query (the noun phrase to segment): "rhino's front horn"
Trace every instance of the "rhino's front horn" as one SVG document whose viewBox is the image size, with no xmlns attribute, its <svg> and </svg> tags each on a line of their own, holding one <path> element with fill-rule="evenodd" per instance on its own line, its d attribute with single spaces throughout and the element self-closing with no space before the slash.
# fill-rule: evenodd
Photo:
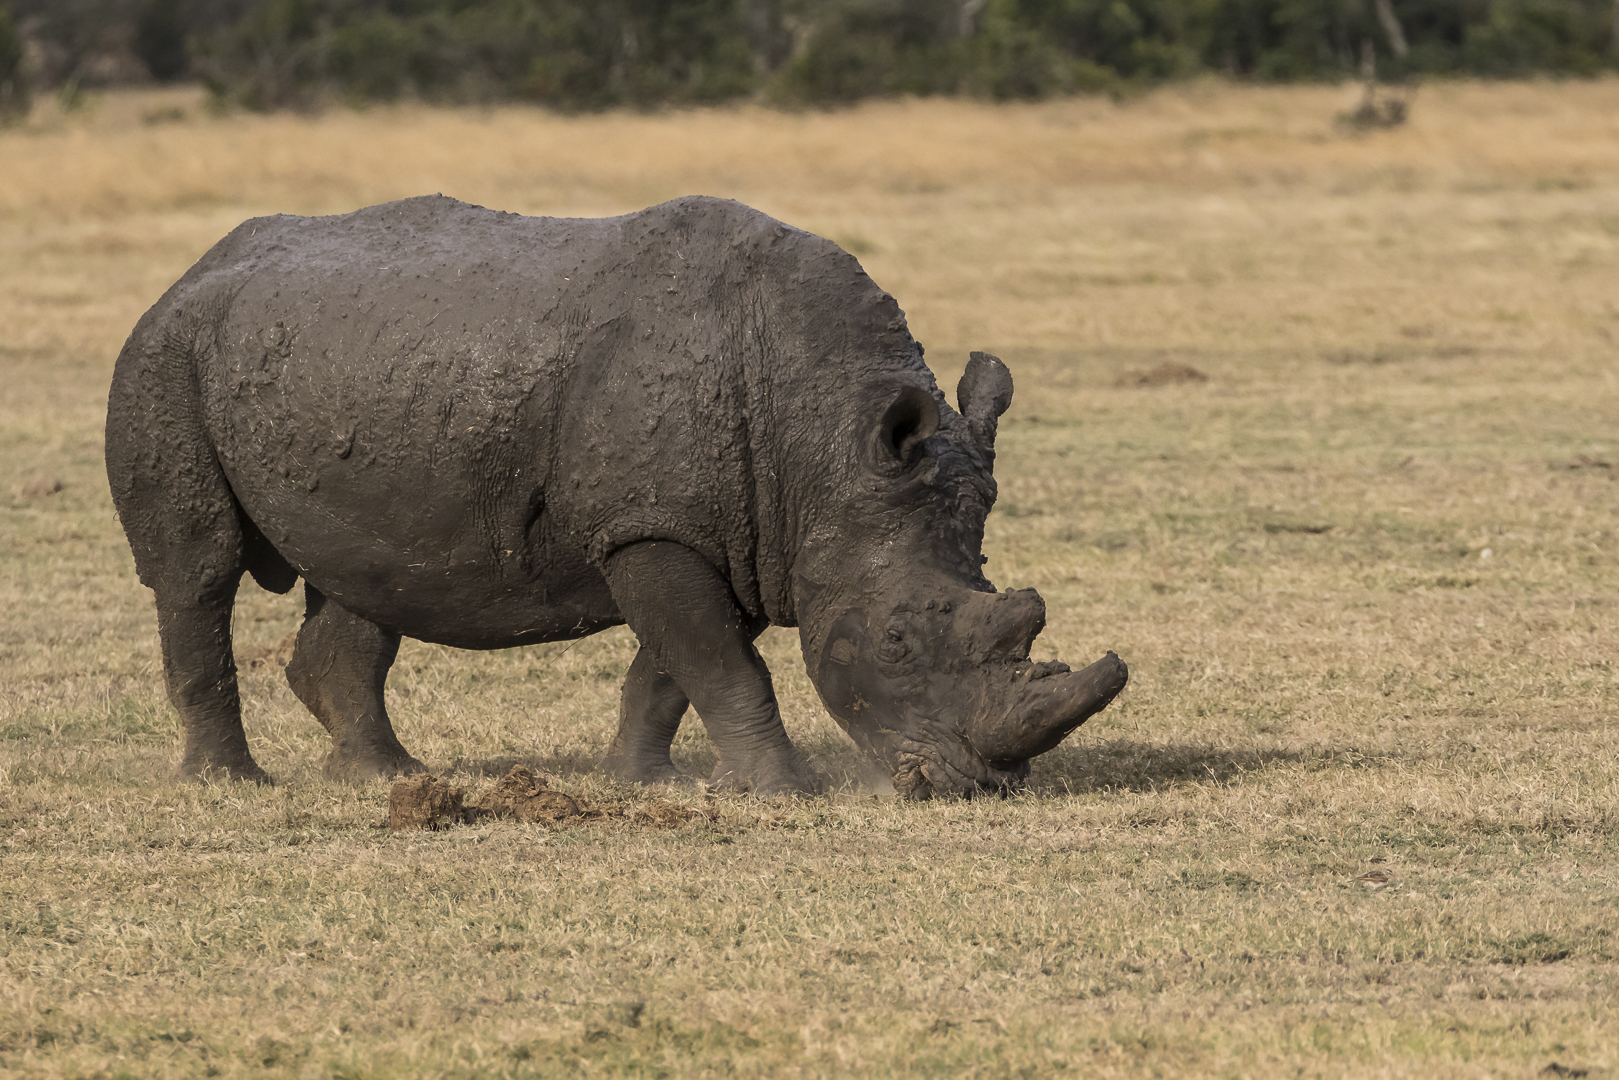
<svg viewBox="0 0 1619 1080">
<path fill-rule="evenodd" d="M 1056 663 L 1036 664 L 1017 675 L 1007 691 L 1007 707 L 998 714 L 978 718 L 968 736 L 975 750 L 991 763 L 1015 763 L 1025 761 L 1053 749 L 1076 728 L 1105 707 L 1123 690 L 1128 680 L 1128 667 L 1112 652 L 1078 673 Z"/>
</svg>

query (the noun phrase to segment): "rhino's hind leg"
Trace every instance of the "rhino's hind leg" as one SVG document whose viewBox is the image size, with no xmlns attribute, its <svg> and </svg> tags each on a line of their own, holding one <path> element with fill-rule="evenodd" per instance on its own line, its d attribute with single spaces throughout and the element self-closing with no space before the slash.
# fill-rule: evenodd
<svg viewBox="0 0 1619 1080">
<path fill-rule="evenodd" d="M 324 768 L 327 778 L 355 783 L 401 774 L 426 771 L 426 767 L 404 749 L 397 739 L 385 708 L 383 690 L 387 673 L 397 654 L 400 638 L 340 606 L 306 583 L 307 612 L 285 673 L 293 691 L 330 734 L 334 745 Z"/>
<path fill-rule="evenodd" d="M 191 781 L 226 779 L 271 783 L 270 778 L 251 756 L 243 727 L 236 669 L 232 655 L 230 621 L 238 577 L 230 574 L 229 581 L 201 594 L 156 589 L 160 639 L 168 695 L 180 716 L 184 739 L 184 753 L 175 777 Z"/>
<path fill-rule="evenodd" d="M 153 590 L 167 693 L 180 718 L 185 750 L 175 775 L 182 780 L 232 779 L 268 783 L 270 778 L 251 756 L 243 727 L 236 669 L 232 653 L 231 616 L 238 585 L 249 561 L 238 507 L 199 421 L 184 357 L 176 357 L 167 341 L 155 343 L 137 333 L 129 339 L 110 393 L 106 451 L 109 485 L 142 582 Z"/>
<path fill-rule="evenodd" d="M 642 645 L 631 665 L 622 691 L 619 728 L 601 764 L 602 770 L 621 780 L 645 783 L 691 782 L 691 778 L 680 772 L 670 760 L 670 747 L 689 704 L 688 698 L 671 677 L 657 670 L 655 657 Z"/>
</svg>

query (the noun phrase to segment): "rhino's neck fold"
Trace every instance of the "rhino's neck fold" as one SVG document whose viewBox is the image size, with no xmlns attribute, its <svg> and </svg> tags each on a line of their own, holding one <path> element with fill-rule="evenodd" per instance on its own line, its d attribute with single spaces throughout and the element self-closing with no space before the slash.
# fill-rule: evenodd
<svg viewBox="0 0 1619 1080">
<path fill-rule="evenodd" d="M 740 371 L 746 409 L 745 426 L 746 478 L 750 489 L 748 517 L 752 525 L 751 550 L 737 553 L 737 559 L 744 560 L 752 580 L 761 612 L 773 625 L 794 626 L 799 621 L 792 585 L 792 572 L 796 550 L 794 519 L 783 490 L 784 465 L 776 406 L 778 399 L 794 400 L 801 388 L 776 385 L 781 376 L 765 354 L 772 340 L 766 317 L 770 305 L 765 297 L 757 294 L 744 310 L 742 333 L 737 335 L 741 357 Z"/>
</svg>

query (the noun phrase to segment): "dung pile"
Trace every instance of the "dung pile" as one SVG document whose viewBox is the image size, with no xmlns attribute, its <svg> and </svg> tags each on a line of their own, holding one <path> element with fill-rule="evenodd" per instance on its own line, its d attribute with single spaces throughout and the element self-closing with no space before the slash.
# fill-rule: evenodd
<svg viewBox="0 0 1619 1080">
<path fill-rule="evenodd" d="M 471 808 L 477 815 L 498 818 L 511 818 L 521 822 L 553 823 L 585 816 L 585 812 L 577 801 L 567 794 L 549 789 L 549 780 L 522 766 L 515 767 Z"/>
<path fill-rule="evenodd" d="M 395 832 L 439 829 L 465 820 L 464 791 L 430 774 L 419 774 L 400 781 L 391 788 L 389 798 L 389 828 Z"/>
<path fill-rule="evenodd" d="M 551 789 L 548 779 L 521 765 L 515 766 L 490 789 L 473 802 L 467 804 L 465 790 L 427 773 L 399 780 L 390 791 L 388 827 L 394 832 L 434 830 L 491 819 L 554 825 L 570 825 L 596 821 L 617 820 L 654 828 L 676 828 L 698 820 L 717 823 L 719 815 L 711 808 L 698 809 L 661 801 L 632 809 L 620 806 L 587 807 L 570 795 Z"/>
</svg>

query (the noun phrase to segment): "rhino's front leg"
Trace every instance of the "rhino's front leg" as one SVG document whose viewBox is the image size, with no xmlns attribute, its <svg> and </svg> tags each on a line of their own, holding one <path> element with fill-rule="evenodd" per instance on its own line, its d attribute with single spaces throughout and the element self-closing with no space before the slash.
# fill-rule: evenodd
<svg viewBox="0 0 1619 1080">
<path fill-rule="evenodd" d="M 811 791 L 818 787 L 782 725 L 768 669 L 752 642 L 759 629 L 738 607 L 728 584 L 706 560 L 686 547 L 672 542 L 646 541 L 617 550 L 607 561 L 606 576 L 616 604 L 652 660 L 655 671 L 667 676 L 695 708 L 720 756 L 713 782 L 760 794 Z"/>
</svg>

